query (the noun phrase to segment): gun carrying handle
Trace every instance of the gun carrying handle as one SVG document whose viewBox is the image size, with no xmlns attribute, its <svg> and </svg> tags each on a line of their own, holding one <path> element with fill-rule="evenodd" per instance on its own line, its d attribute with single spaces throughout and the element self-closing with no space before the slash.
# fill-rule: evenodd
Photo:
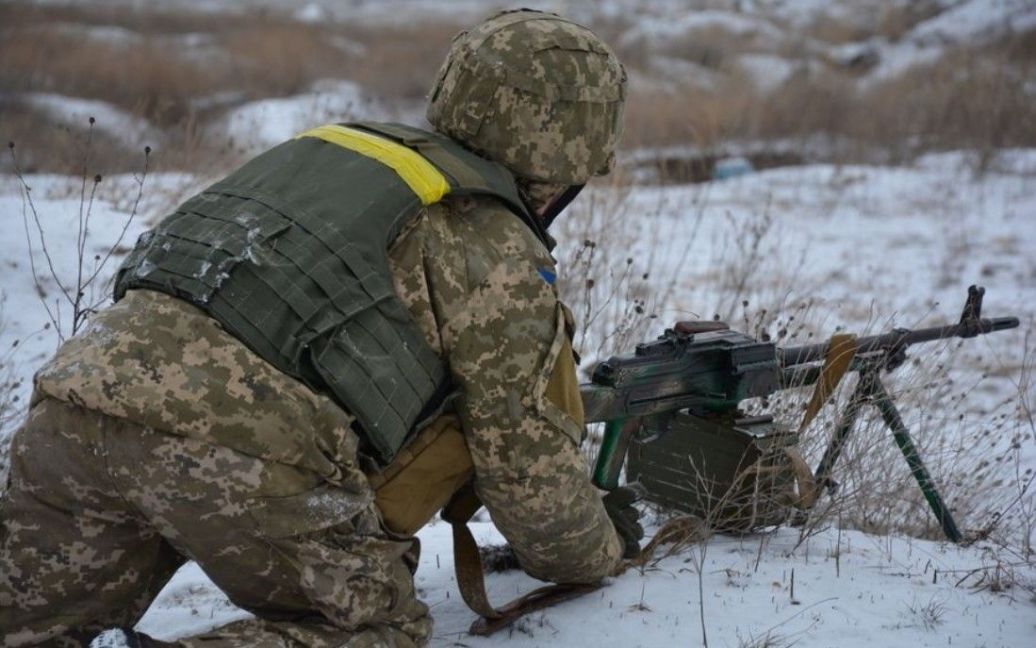
<svg viewBox="0 0 1036 648">
<path fill-rule="evenodd" d="M 606 423 L 604 435 L 593 474 L 592 481 L 597 487 L 607 490 L 612 490 L 618 487 L 619 475 L 633 437 L 640 428 L 640 418 L 620 418 L 611 420 Z"/>
</svg>

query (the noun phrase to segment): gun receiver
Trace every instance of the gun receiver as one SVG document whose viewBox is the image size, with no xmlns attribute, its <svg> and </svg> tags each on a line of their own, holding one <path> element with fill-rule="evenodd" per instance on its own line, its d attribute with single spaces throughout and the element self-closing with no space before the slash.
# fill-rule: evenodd
<svg viewBox="0 0 1036 648">
<path fill-rule="evenodd" d="M 637 345 L 633 356 L 612 358 L 599 364 L 593 372 L 591 390 L 595 392 L 588 402 L 587 421 L 600 421 L 622 416 L 646 416 L 678 408 L 697 407 L 727 408 L 747 398 L 770 394 L 779 387 L 776 382 L 778 365 L 775 344 L 760 342 L 744 334 L 726 329 L 696 334 L 684 333 L 677 328 L 668 330 L 658 340 Z"/>
<path fill-rule="evenodd" d="M 823 380 L 823 362 L 832 346 L 828 343 L 783 348 L 729 329 L 723 322 L 680 322 L 655 341 L 638 344 L 632 355 L 612 357 L 596 366 L 590 383 L 580 386 L 587 422 L 606 422 L 605 433 L 593 475 L 594 484 L 605 489 L 615 488 L 632 439 L 646 429 L 657 435 L 666 433 L 668 419 L 678 413 L 736 412 L 738 404 L 747 398 L 768 396 L 784 388 L 811 385 Z M 885 334 L 856 339 L 849 371 L 857 371 L 862 379 L 814 475 L 818 482 L 831 488 L 829 476 L 863 401 L 877 405 L 948 537 L 957 542 L 961 536 L 927 473 L 892 400 L 879 379 L 880 370 L 890 371 L 904 363 L 906 349 L 914 344 L 955 337 L 966 338 L 1018 327 L 1017 317 L 981 318 L 984 289 L 971 285 L 960 321 L 956 324 L 915 330 L 897 329 Z"/>
</svg>

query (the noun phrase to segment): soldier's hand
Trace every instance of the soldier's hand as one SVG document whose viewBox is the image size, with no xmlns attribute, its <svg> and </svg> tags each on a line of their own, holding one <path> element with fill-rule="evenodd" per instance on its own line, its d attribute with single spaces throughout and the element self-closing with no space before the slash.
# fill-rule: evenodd
<svg viewBox="0 0 1036 648">
<path fill-rule="evenodd" d="M 640 541 L 644 536 L 644 531 L 638 520 L 642 513 L 633 505 L 641 499 L 641 492 L 634 486 L 623 486 L 612 490 L 602 498 L 605 509 L 624 545 L 623 557 L 627 559 L 636 558 L 640 552 Z"/>
</svg>

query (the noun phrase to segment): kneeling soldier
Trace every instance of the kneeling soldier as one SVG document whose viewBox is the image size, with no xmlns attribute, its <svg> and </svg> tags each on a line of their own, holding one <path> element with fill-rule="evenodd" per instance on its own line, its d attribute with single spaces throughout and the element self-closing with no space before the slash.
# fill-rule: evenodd
<svg viewBox="0 0 1036 648">
<path fill-rule="evenodd" d="M 415 598 L 416 532 L 464 485 L 471 484 L 526 571 L 537 578 L 564 583 L 592 583 L 614 572 L 639 539 L 628 510 L 618 509 L 622 538 L 588 477 L 579 446 L 584 427 L 570 339 L 572 322 L 556 293 L 548 224 L 590 177 L 609 172 L 621 127 L 626 75 L 612 52 L 589 30 L 551 14 L 522 10 L 498 15 L 457 37 L 435 83 L 427 113 L 434 132 L 381 122 L 321 126 L 264 153 L 191 199 L 141 238 L 117 275 L 115 305 L 100 313 L 37 374 L 29 419 L 13 440 L 10 486 L 0 505 L 0 644 L 79 646 L 105 628 L 133 626 L 180 564 L 194 559 L 235 604 L 256 616 L 180 642 L 187 646 L 413 646 L 428 643 L 432 626 L 427 607 Z M 128 630 L 132 642 L 161 645 Z"/>
</svg>

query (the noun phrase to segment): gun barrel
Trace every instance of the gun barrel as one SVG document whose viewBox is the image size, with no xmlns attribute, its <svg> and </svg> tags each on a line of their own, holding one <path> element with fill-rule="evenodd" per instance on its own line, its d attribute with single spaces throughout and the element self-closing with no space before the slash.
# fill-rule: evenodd
<svg viewBox="0 0 1036 648">
<path fill-rule="evenodd" d="M 1019 327 L 1019 319 L 1015 317 L 1000 317 L 975 319 L 951 325 L 913 330 L 901 329 L 882 335 L 864 337 L 857 340 L 857 354 L 905 347 L 913 344 L 956 337 L 966 338 L 988 333 Z M 781 348 L 779 354 L 780 363 L 784 368 L 822 360 L 827 352 L 828 343 Z"/>
</svg>

